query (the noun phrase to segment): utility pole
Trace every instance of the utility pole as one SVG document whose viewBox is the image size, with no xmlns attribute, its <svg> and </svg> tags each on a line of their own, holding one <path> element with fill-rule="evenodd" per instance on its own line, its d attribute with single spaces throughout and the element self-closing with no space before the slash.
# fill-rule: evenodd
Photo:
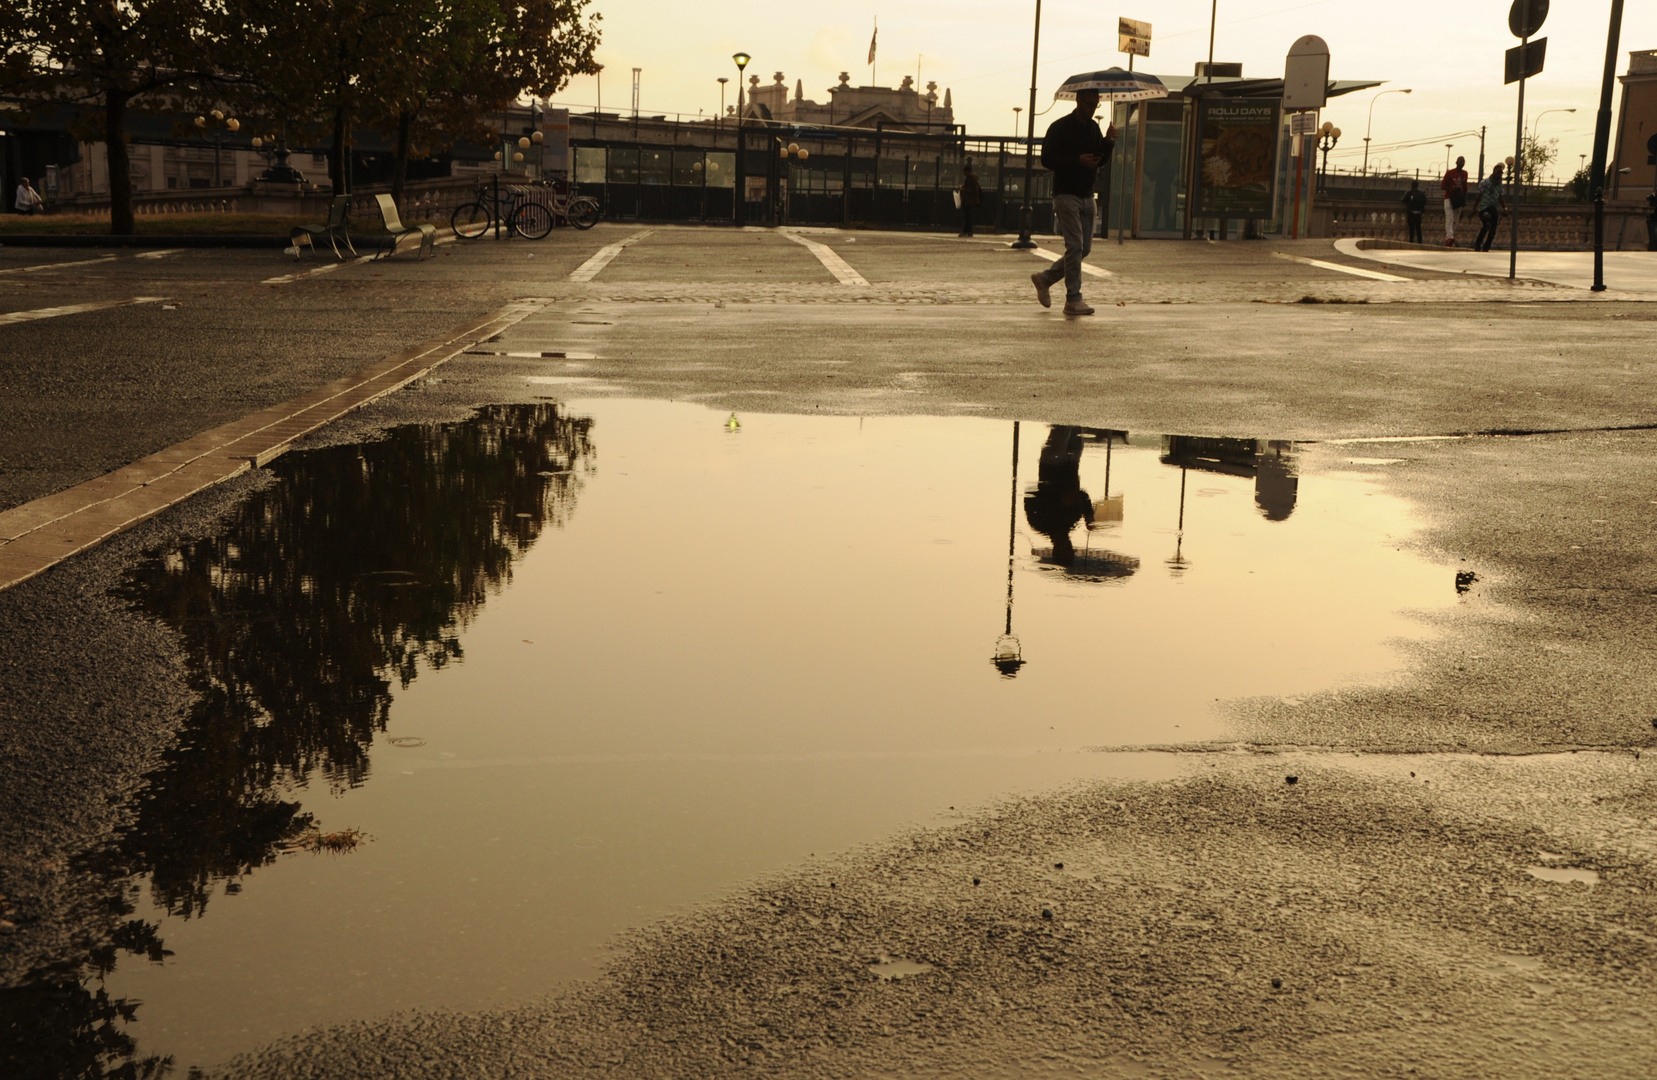
<svg viewBox="0 0 1657 1080">
<path fill-rule="evenodd" d="M 1606 289 L 1603 276 L 1604 228 L 1604 189 L 1611 118 L 1611 105 L 1623 9 L 1623 0 L 1612 0 L 1604 69 L 1593 147 L 1592 171 L 1590 183 L 1594 204 L 1594 281 L 1590 291 L 1600 292 Z"/>
</svg>

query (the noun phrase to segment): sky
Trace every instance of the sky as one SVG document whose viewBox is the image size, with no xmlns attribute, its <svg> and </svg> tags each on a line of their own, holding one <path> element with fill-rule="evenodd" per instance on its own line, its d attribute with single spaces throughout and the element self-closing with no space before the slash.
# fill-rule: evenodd
<svg viewBox="0 0 1657 1080">
<path fill-rule="evenodd" d="M 826 4 L 763 5 L 733 0 L 705 0 L 691 9 L 681 0 L 593 0 L 592 9 L 603 13 L 602 92 L 605 111 L 631 108 L 631 68 L 640 67 L 640 109 L 647 114 L 714 114 L 720 106 L 719 75 L 729 76 L 726 103 L 734 105 L 737 73 L 730 56 L 744 50 L 754 57 L 748 71 L 768 83 L 781 70 L 790 88 L 803 78 L 806 98 L 823 102 L 843 69 L 855 84 L 898 85 L 905 73 L 952 90 L 956 119 L 974 135 L 1013 134 L 1015 106 L 1027 104 L 1034 3 L 978 0 L 838 0 Z M 1330 45 L 1332 79 L 1386 80 L 1382 90 L 1410 88 L 1412 94 L 1389 94 L 1374 104 L 1370 164 L 1437 176 L 1443 167 L 1448 141 L 1476 167 L 1478 136 L 1450 135 L 1487 125 L 1487 165 L 1515 152 L 1517 86 L 1502 86 L 1504 51 L 1518 43 L 1507 30 L 1508 0 L 1217 0 L 1214 59 L 1241 62 L 1245 76 L 1281 77 L 1286 49 L 1302 34 L 1317 34 Z M 1116 50 L 1118 15 L 1153 23 L 1151 56 L 1134 65 L 1153 74 L 1188 75 L 1208 54 L 1210 0 L 1123 0 L 1108 8 L 1075 0 L 1044 0 L 1037 112 L 1050 107 L 1054 88 L 1070 74 L 1126 63 Z M 1540 34 L 1549 39 L 1545 71 L 1526 87 L 1526 125 L 1537 120 L 1541 139 L 1558 138 L 1560 179 L 1573 172 L 1591 148 L 1611 0 L 1558 0 Z M 1356 167 L 1363 161 L 1363 137 L 1377 89 L 1333 99 L 1323 116 L 1344 130 L 1330 166 Z M 1626 72 L 1628 51 L 1657 48 L 1657 3 L 1626 2 L 1616 72 Z M 597 79 L 576 77 L 554 100 L 591 109 L 598 97 Z M 865 62 L 876 18 L 880 29 L 875 73 Z M 1416 148 L 1382 149 L 1380 144 L 1426 140 Z M 1059 115 L 1055 110 L 1038 119 L 1038 129 Z"/>
</svg>

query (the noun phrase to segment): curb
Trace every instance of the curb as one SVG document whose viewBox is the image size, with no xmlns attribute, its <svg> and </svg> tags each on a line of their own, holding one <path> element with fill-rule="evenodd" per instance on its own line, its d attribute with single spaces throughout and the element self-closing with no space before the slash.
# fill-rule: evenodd
<svg viewBox="0 0 1657 1080">
<path fill-rule="evenodd" d="M 104 475 L 0 513 L 0 591 L 18 584 L 207 488 L 265 464 L 290 449 L 295 440 L 384 395 L 401 388 L 474 345 L 497 334 L 545 306 L 547 300 L 524 299 L 288 401 L 202 433 Z"/>
<path fill-rule="evenodd" d="M 0 247 L 63 248 L 274 248 L 280 249 L 289 246 L 288 238 L 251 234 L 203 235 L 172 235 L 150 234 L 123 236 L 104 234 L 12 234 L 0 232 Z"/>
</svg>

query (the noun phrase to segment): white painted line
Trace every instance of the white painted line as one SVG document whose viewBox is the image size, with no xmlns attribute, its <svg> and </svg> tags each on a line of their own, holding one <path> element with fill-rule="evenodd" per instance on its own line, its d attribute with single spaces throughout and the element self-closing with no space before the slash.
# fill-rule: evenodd
<svg viewBox="0 0 1657 1080">
<path fill-rule="evenodd" d="M 627 247 L 647 237 L 654 230 L 644 230 L 615 243 L 602 248 L 572 272 L 568 280 L 575 282 L 589 282 Z"/>
<path fill-rule="evenodd" d="M 1392 282 L 1405 282 L 1413 280 L 1408 278 L 1320 260 L 1275 252 L 1276 257 L 1299 263 L 1368 279 Z"/>
<path fill-rule="evenodd" d="M 807 248 L 835 278 L 840 285 L 866 286 L 870 283 L 828 246 L 814 242 L 792 232 L 784 230 L 782 236 Z"/>
<path fill-rule="evenodd" d="M 309 277 L 331 272 L 341 268 L 358 265 L 370 261 L 375 256 L 360 256 L 354 259 L 330 264 L 325 264 L 312 269 L 262 280 L 261 284 L 274 285 L 281 285 Z"/>
<path fill-rule="evenodd" d="M 178 254 L 185 249 L 163 249 L 137 254 L 134 258 L 145 259 L 159 259 L 172 254 Z"/>
<path fill-rule="evenodd" d="M 1064 258 L 1062 254 L 1051 250 L 1037 247 L 1029 250 L 1031 254 L 1050 262 Z M 1083 273 L 1099 277 L 1106 277 L 1113 276 L 1113 272 L 1106 269 L 1082 262 L 1081 269 Z"/>
<path fill-rule="evenodd" d="M 1441 441 L 1462 440 L 1470 437 L 1465 435 L 1442 435 L 1440 436 L 1403 436 L 1381 437 L 1359 437 L 1324 440 L 1326 445 L 1352 445 L 1390 443 L 1415 443 Z"/>
<path fill-rule="evenodd" d="M 133 297 L 119 300 L 100 301 L 64 306 L 13 312 L 0 314 L 0 325 L 6 325 L 137 304 L 153 303 L 166 299 L 162 297 Z"/>
<path fill-rule="evenodd" d="M 21 267 L 16 267 L 0 270 L 0 274 L 14 274 L 56 269 L 64 267 L 100 264 L 115 261 L 117 256 L 107 255 L 94 259 L 69 261 Z"/>
</svg>

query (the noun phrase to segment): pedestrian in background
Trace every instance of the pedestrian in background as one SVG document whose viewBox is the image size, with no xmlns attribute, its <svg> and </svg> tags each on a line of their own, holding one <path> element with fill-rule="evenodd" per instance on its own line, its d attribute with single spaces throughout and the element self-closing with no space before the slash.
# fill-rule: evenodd
<svg viewBox="0 0 1657 1080">
<path fill-rule="evenodd" d="M 1422 223 L 1427 200 L 1426 193 L 1420 190 L 1419 180 L 1412 180 L 1409 191 L 1403 196 L 1408 234 L 1408 242 L 1419 244 L 1423 243 L 1422 230 Z"/>
<path fill-rule="evenodd" d="M 1454 169 L 1447 170 L 1441 182 L 1445 220 L 1445 247 L 1456 247 L 1455 235 L 1458 214 L 1465 204 L 1468 187 L 1468 175 L 1464 167 L 1466 158 L 1458 155 Z"/>
<path fill-rule="evenodd" d="M 1046 131 L 1041 152 L 1041 165 L 1053 173 L 1052 205 L 1056 224 L 1065 242 L 1065 254 L 1047 269 L 1030 275 L 1042 307 L 1051 307 L 1050 287 L 1062 279 L 1066 287 L 1065 315 L 1093 315 L 1094 309 L 1081 298 L 1081 261 L 1091 251 L 1097 174 L 1102 165 L 1107 168 L 1114 144 L 1114 125 L 1105 134 L 1093 118 L 1101 97 L 1096 89 L 1077 90 L 1075 110 L 1055 121 Z"/>
<path fill-rule="evenodd" d="M 1475 251 L 1489 252 L 1495 238 L 1499 221 L 1506 208 L 1503 193 L 1503 164 L 1498 163 L 1493 168 L 1490 175 L 1480 184 L 1477 212 L 1482 225 L 1475 242 Z"/>
<path fill-rule="evenodd" d="M 969 162 L 963 165 L 963 178 L 958 191 L 959 203 L 963 216 L 963 225 L 960 237 L 973 237 L 973 219 L 974 209 L 981 204 L 982 198 L 981 186 Z"/>
<path fill-rule="evenodd" d="M 18 212 L 29 215 L 33 214 L 44 204 L 38 192 L 32 186 L 29 178 L 23 177 L 16 190 L 15 208 Z"/>
</svg>

